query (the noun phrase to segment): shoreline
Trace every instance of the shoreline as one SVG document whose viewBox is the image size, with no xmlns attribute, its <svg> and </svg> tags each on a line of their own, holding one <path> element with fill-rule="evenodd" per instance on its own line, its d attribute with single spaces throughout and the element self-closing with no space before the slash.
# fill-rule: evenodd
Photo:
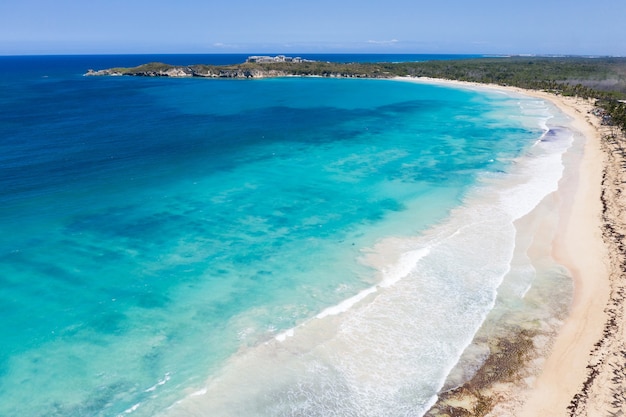
<svg viewBox="0 0 626 417">
<path fill-rule="evenodd" d="M 607 134 L 596 116 L 591 115 L 592 104 L 586 100 L 517 88 L 447 80 L 418 78 L 410 81 L 457 87 L 513 93 L 537 98 L 550 102 L 571 119 L 567 126 L 576 134 L 584 137 L 584 147 L 580 160 L 564 174 L 556 194 L 560 202 L 558 226 L 552 244 L 552 257 L 569 271 L 574 288 L 573 299 L 565 320 L 545 346 L 537 346 L 537 334 L 521 327 L 516 334 L 490 338 L 489 343 L 491 354 L 471 380 L 453 390 L 441 392 L 437 402 L 426 415 L 431 416 L 457 415 L 462 416 L 513 416 L 532 417 L 541 415 L 560 416 L 593 415 L 586 413 L 592 410 L 604 416 L 617 395 L 600 386 L 613 376 L 616 365 L 606 365 L 606 357 L 619 357 L 623 366 L 626 356 L 623 344 L 617 335 L 622 333 L 623 307 L 610 293 L 619 282 L 623 256 L 616 247 L 622 234 L 615 229 L 615 243 L 606 242 L 606 233 L 617 220 L 620 205 L 607 203 L 607 199 L 614 200 L 620 196 L 617 186 L 622 183 L 614 178 L 607 185 L 607 178 L 620 173 L 620 161 L 607 160 L 608 149 L 601 139 Z M 614 306 L 613 320 L 609 320 L 606 310 Z M 611 205 L 616 212 L 611 216 L 606 205 Z"/>
<path fill-rule="evenodd" d="M 555 259 L 565 265 L 571 273 L 575 291 L 568 317 L 556 338 L 551 352 L 519 415 L 528 417 L 540 415 L 569 416 L 572 399 L 581 391 L 588 373 L 587 368 L 594 345 L 602 336 L 602 329 L 607 319 L 605 308 L 609 300 L 609 254 L 602 236 L 602 172 L 608 168 L 601 148 L 602 135 L 597 126 L 592 124 L 591 105 L 582 99 L 568 98 L 538 94 L 550 100 L 566 114 L 572 118 L 571 126 L 585 137 L 583 156 L 579 166 L 578 183 L 571 198 L 571 206 L 562 210 L 560 229 L 556 237 L 553 255 Z"/>
</svg>

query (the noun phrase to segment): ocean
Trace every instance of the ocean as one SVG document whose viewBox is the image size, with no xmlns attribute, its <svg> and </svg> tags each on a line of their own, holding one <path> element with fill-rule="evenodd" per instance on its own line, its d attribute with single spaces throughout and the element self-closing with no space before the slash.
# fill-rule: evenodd
<svg viewBox="0 0 626 417">
<path fill-rule="evenodd" d="M 572 144 L 571 132 L 559 127 L 563 116 L 544 101 L 523 96 L 394 80 L 287 78 L 252 80 L 220 80 L 82 76 L 87 70 L 160 61 L 176 64 L 241 62 L 243 56 L 72 56 L 0 57 L 0 307 L 0 416 L 151 416 L 155 415 L 258 416 L 421 416 L 428 409 L 455 364 L 497 302 L 498 288 L 511 273 L 516 234 L 514 223 L 555 190 L 563 171 L 562 156 Z M 531 267 L 522 265 L 511 293 L 518 304 L 536 277 Z M 433 59 L 422 56 L 302 56 L 306 58 L 345 61 Z"/>
</svg>

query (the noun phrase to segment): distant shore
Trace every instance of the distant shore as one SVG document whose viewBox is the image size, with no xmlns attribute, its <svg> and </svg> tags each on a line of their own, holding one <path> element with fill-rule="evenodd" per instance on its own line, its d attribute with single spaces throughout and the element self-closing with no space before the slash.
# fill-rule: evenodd
<svg viewBox="0 0 626 417">
<path fill-rule="evenodd" d="M 567 268 L 574 281 L 574 297 L 568 316 L 555 337 L 542 349 L 523 330 L 511 340 L 491 340 L 492 348 L 501 352 L 491 356 L 473 379 L 460 388 L 441 394 L 438 402 L 427 415 L 432 416 L 458 415 L 463 416 L 573 416 L 608 415 L 624 406 L 624 391 L 626 354 L 624 328 L 624 250 L 620 241 L 626 227 L 620 217 L 626 202 L 619 192 L 624 179 L 624 151 L 620 142 L 604 139 L 612 133 L 609 128 L 601 125 L 599 118 L 593 114 L 593 104 L 588 100 L 560 96 L 532 90 L 435 79 L 418 79 L 423 82 L 478 89 L 494 89 L 522 94 L 549 101 L 571 118 L 570 128 L 585 138 L 582 158 L 577 165 L 566 170 L 556 197 L 563 202 L 559 217 L 558 231 L 552 245 L 552 257 Z M 493 379 L 494 368 L 504 377 Z"/>
</svg>

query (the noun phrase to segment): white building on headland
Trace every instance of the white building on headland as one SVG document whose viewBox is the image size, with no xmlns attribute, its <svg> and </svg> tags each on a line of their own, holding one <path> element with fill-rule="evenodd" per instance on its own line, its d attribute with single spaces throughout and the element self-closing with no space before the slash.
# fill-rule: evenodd
<svg viewBox="0 0 626 417">
<path fill-rule="evenodd" d="M 295 63 L 308 62 L 312 62 L 314 61 L 304 59 L 300 57 L 290 57 L 282 55 L 278 55 L 273 57 L 271 56 L 249 56 L 246 61 L 252 63 L 273 63 L 288 62 Z"/>
</svg>

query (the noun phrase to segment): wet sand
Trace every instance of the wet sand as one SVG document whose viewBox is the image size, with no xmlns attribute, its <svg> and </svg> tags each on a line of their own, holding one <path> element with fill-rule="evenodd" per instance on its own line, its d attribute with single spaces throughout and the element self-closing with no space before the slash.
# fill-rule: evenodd
<svg viewBox="0 0 626 417">
<path fill-rule="evenodd" d="M 592 113 L 592 101 L 514 88 L 449 81 L 421 79 L 417 82 L 439 83 L 478 89 L 490 88 L 532 96 L 551 102 L 572 119 L 569 126 L 581 140 L 580 155 L 565 163 L 566 168 L 557 192 L 516 224 L 517 230 L 533 237 L 526 254 L 539 264 L 538 254 L 549 250 L 552 259 L 568 270 L 566 280 L 574 288 L 568 299 L 566 282 L 556 284 L 564 286 L 563 301 L 557 300 L 561 295 L 552 291 L 549 300 L 543 300 L 551 309 L 552 318 L 543 322 L 535 317 L 524 324 L 523 317 L 500 317 L 505 323 L 497 329 L 480 329 L 472 346 L 481 346 L 489 352 L 481 367 L 470 380 L 459 385 L 450 380 L 440 393 L 438 401 L 426 416 L 596 416 L 617 415 L 626 405 L 626 336 L 624 332 L 624 321 L 626 289 L 626 247 L 622 242 L 626 233 L 626 197 L 621 194 L 622 184 L 626 183 L 626 150 L 622 141 L 605 139 L 614 132 L 600 124 L 599 118 Z M 543 217 L 557 209 L 558 220 L 544 224 Z M 535 302 L 542 302 L 540 288 L 533 288 Z"/>
</svg>

